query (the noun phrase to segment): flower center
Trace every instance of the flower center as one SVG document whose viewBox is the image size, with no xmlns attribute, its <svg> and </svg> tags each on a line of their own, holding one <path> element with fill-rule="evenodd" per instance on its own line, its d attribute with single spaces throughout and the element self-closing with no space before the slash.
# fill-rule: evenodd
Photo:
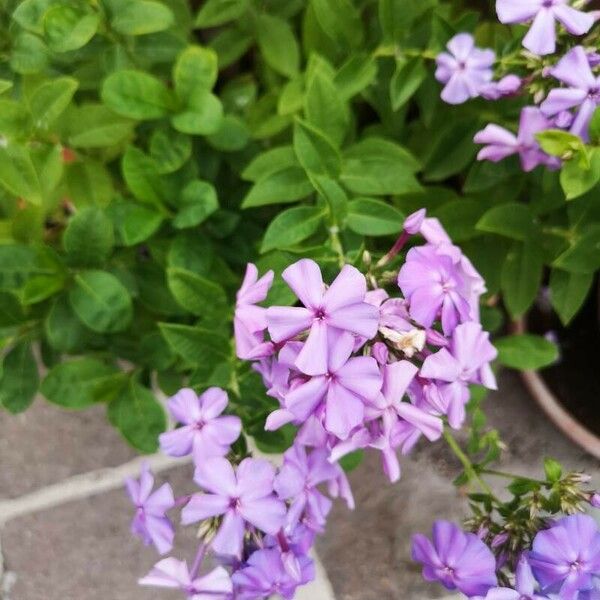
<svg viewBox="0 0 600 600">
<path fill-rule="evenodd" d="M 555 0 L 544 0 L 542 4 L 543 7 L 548 8 L 554 6 L 555 2 Z"/>
<path fill-rule="evenodd" d="M 455 573 L 454 569 L 448 566 L 447 565 L 444 569 L 444 574 L 449 577 L 454 577 Z"/>
<path fill-rule="evenodd" d="M 204 427 L 206 425 L 205 421 L 201 420 L 196 422 L 195 422 L 193 427 L 194 427 L 195 430 L 201 431 Z"/>
<path fill-rule="evenodd" d="M 593 87 L 589 89 L 588 93 L 588 97 L 597 103 L 600 103 L 600 88 L 598 87 Z"/>
<path fill-rule="evenodd" d="M 323 308 L 320 308 L 316 310 L 314 314 L 315 319 L 319 320 L 323 320 L 326 316 L 326 314 Z"/>
<path fill-rule="evenodd" d="M 230 498 L 229 503 L 229 508 L 234 510 L 238 510 L 240 507 L 240 498 L 236 497 L 232 498 Z"/>
<path fill-rule="evenodd" d="M 458 61 L 457 68 L 459 71 L 463 71 L 466 69 L 467 65 L 465 61 Z"/>
</svg>

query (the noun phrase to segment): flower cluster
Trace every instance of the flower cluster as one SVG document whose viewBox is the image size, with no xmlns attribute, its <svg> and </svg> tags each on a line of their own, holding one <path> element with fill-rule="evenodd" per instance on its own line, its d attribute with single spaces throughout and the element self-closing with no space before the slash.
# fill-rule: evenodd
<svg viewBox="0 0 600 600">
<path fill-rule="evenodd" d="M 129 480 L 126 487 L 136 510 L 131 531 L 163 555 L 172 551 L 175 534 L 174 524 L 167 512 L 180 508 L 182 525 L 199 524 L 200 545 L 192 567 L 173 557 L 161 559 L 139 584 L 179 589 L 189 599 L 238 600 L 256 600 L 277 594 L 292 599 L 296 588 L 314 579 L 314 566 L 309 554 L 317 532 L 321 531 L 332 504 L 330 496 L 343 496 L 352 507 L 353 501 L 348 482 L 340 466 L 330 463 L 323 452 L 294 445 L 285 454 L 282 467 L 278 470 L 267 460 L 239 456 L 231 447 L 242 433 L 239 417 L 222 414 L 228 406 L 228 395 L 219 388 L 211 388 L 199 396 L 191 389 L 183 389 L 168 401 L 169 413 L 181 426 L 161 436 L 160 443 L 164 453 L 176 457 L 191 455 L 195 466 L 194 481 L 199 490 L 194 493 L 175 498 L 170 485 L 166 483 L 153 492 L 154 479 L 147 466 L 143 468 L 139 481 Z M 217 566 L 205 575 L 199 574 L 208 551 L 212 552 Z M 329 496 L 318 488 L 324 485 L 328 488 Z"/>
<path fill-rule="evenodd" d="M 297 306 L 248 307 L 248 297 L 259 301 L 266 298 L 273 276 L 271 272 L 259 279 L 255 266 L 250 265 L 238 298 L 235 320 L 238 357 L 254 360 L 254 368 L 261 374 L 268 392 L 280 405 L 267 417 L 266 428 L 272 431 L 290 422 L 298 428 L 296 444 L 319 451 L 333 463 L 354 450 L 371 447 L 382 452 L 384 469 L 392 482 L 401 477 L 397 452 L 408 453 L 422 436 L 432 441 L 442 436 L 444 418 L 456 429 L 463 424 L 470 383 L 495 389 L 495 380 L 489 364 L 497 355 L 479 321 L 478 301 L 485 288 L 483 280 L 459 248 L 453 245 L 439 222 L 420 211 L 407 218 L 402 236 L 394 248 L 395 255 L 413 235 L 420 234 L 428 243 L 410 248 L 392 287 L 378 287 L 374 276 L 369 290 L 366 277 L 352 265 L 346 265 L 328 287 L 324 282 L 320 268 L 313 260 L 303 259 L 286 268 L 282 277 L 300 301 Z"/>
<path fill-rule="evenodd" d="M 557 50 L 557 26 L 561 25 L 560 40 L 569 36 L 583 36 L 590 33 L 599 16 L 597 12 L 585 12 L 572 6 L 569 0 L 496 0 L 497 15 L 502 24 L 532 24 L 522 42 L 526 50 L 497 62 L 493 50 L 476 48 L 473 37 L 466 33 L 457 34 L 448 44 L 448 50 L 437 57 L 436 79 L 445 84 L 441 97 L 448 103 L 459 104 L 477 96 L 492 100 L 519 93 L 530 93 L 534 105 L 522 109 L 518 132 L 514 133 L 498 125 L 491 124 L 475 135 L 474 141 L 484 146 L 478 156 L 479 160 L 499 161 L 511 155 L 519 155 L 523 171 L 530 171 L 540 165 L 555 169 L 561 165 L 560 160 L 544 152 L 535 135 L 551 129 L 568 131 L 587 142 L 590 121 L 600 102 L 600 77 L 597 72 L 598 57 L 592 37 L 584 38 L 580 45 L 560 44 L 560 49 L 569 48 L 561 55 L 553 56 Z M 506 64 L 511 64 L 521 71 L 520 75 L 505 72 Z M 495 74 L 501 78 L 492 82 Z M 577 2 L 579 7 L 586 2 Z"/>
<path fill-rule="evenodd" d="M 434 523 L 432 541 L 419 533 L 413 540 L 413 559 L 423 564 L 423 575 L 426 580 L 439 582 L 449 590 L 458 590 L 470 598 L 481 600 L 592 600 L 600 598 L 600 531 L 596 522 L 591 516 L 578 514 L 567 516 L 549 523 L 548 527 L 537 532 L 529 548 L 523 552 L 517 562 L 514 575 L 507 573 L 503 561 L 497 561 L 491 548 L 475 534 L 466 532 L 450 522 L 440 521 Z"/>
</svg>

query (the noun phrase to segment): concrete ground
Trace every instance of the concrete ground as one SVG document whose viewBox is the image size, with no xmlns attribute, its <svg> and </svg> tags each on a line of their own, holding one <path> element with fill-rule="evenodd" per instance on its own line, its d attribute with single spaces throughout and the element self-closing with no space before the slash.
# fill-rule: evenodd
<svg viewBox="0 0 600 600">
<path fill-rule="evenodd" d="M 154 552 L 142 546 L 127 533 L 131 511 L 123 490 L 114 489 L 125 470 L 100 472 L 95 470 L 126 464 L 126 470 L 138 467 L 127 463 L 135 457 L 112 428 L 107 425 L 101 407 L 80 413 L 65 413 L 39 399 L 27 413 L 14 417 L 0 412 L 0 521 L 6 521 L 0 533 L 0 600 L 158 600 L 179 596 L 136 586 L 136 579 L 146 573 L 156 558 Z M 425 584 L 409 557 L 410 536 L 416 531 L 428 531 L 434 518 L 460 519 L 464 514 L 464 500 L 458 497 L 450 482 L 458 467 L 441 443 L 422 445 L 412 456 L 403 460 L 403 475 L 401 483 L 391 486 L 382 475 L 378 456 L 372 454 L 351 476 L 358 509 L 349 513 L 343 504 L 335 506 L 327 532 L 317 547 L 338 600 L 427 600 L 448 595 L 441 589 Z M 502 467 L 528 475 L 538 474 L 542 458 L 550 454 L 573 468 L 584 469 L 598 477 L 598 462 L 590 459 L 564 439 L 535 407 L 515 375 L 507 373 L 500 378 L 500 390 L 486 402 L 491 424 L 499 429 L 508 447 Z M 190 466 L 175 466 L 162 462 L 160 480 L 170 480 L 178 489 L 187 489 Z M 326 600 L 330 597 L 323 586 L 305 595 L 306 600 Z M 180 541 L 180 555 L 193 555 L 194 539 L 189 537 Z M 90 495 L 99 485 L 108 491 Z M 83 474 L 80 479 L 68 479 Z"/>
</svg>

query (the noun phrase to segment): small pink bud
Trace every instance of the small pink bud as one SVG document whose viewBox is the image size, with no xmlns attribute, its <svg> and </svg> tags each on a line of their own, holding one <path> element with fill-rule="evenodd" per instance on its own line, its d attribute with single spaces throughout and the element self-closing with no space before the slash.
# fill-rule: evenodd
<svg viewBox="0 0 600 600">
<path fill-rule="evenodd" d="M 413 235 L 417 234 L 420 230 L 423 222 L 426 216 L 426 209 L 421 209 L 408 216 L 404 222 L 404 231 L 409 234 Z"/>
</svg>

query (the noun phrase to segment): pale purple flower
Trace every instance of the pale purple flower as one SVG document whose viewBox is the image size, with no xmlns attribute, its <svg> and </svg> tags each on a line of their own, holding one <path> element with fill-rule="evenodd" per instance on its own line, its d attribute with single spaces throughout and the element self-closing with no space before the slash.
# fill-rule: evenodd
<svg viewBox="0 0 600 600">
<path fill-rule="evenodd" d="M 351 265 L 345 265 L 327 290 L 324 284 L 319 266 L 312 259 L 302 259 L 285 269 L 282 276 L 305 307 L 270 307 L 267 311 L 268 330 L 274 342 L 278 343 L 288 340 L 305 331 L 310 331 L 303 348 L 296 360 L 296 366 L 303 372 L 309 375 L 319 375 L 327 372 L 328 336 L 333 332 L 341 330 L 370 339 L 376 335 L 378 322 L 378 309 L 364 301 L 367 289 L 364 275 Z"/>
<path fill-rule="evenodd" d="M 516 569 L 515 589 L 500 587 L 490 589 L 485 597 L 485 600 L 543 600 L 548 597 L 536 594 L 537 583 L 533 575 L 530 566 L 525 556 L 521 556 Z"/>
<path fill-rule="evenodd" d="M 451 333 L 459 322 L 471 319 L 471 311 L 469 293 L 464 277 L 453 261 L 451 257 L 439 254 L 434 246 L 427 245 L 413 248 L 408 252 L 405 263 L 400 270 L 398 276 L 398 284 L 404 296 L 410 305 L 409 312 L 411 317 L 421 325 L 429 328 L 441 314 L 442 326 L 445 334 Z"/>
<path fill-rule="evenodd" d="M 220 388 L 212 387 L 199 396 L 192 389 L 184 388 L 169 400 L 168 409 L 173 418 L 184 426 L 162 434 L 159 438 L 162 451 L 170 456 L 180 457 L 193 453 L 195 461 L 198 462 L 210 456 L 223 456 L 229 452 L 231 444 L 237 440 L 241 432 L 241 419 L 236 416 L 221 416 L 228 403 L 227 393 Z"/>
<path fill-rule="evenodd" d="M 367 418 L 374 418 L 381 419 L 379 431 L 370 446 L 381 450 L 384 470 L 392 483 L 400 479 L 400 467 L 396 452 L 400 444 L 398 438 L 406 434 L 408 429 L 418 432 L 417 439 L 423 433 L 431 442 L 440 438 L 443 430 L 443 424 L 440 418 L 427 413 L 409 402 L 404 402 L 403 398 L 411 382 L 418 372 L 418 367 L 405 360 L 386 365 L 383 370 L 384 375 L 382 391 L 377 399 L 367 410 Z"/>
<path fill-rule="evenodd" d="M 280 551 L 276 549 L 257 550 L 252 554 L 244 567 L 234 573 L 232 577 L 234 583 L 236 600 L 255 600 L 280 596 L 286 599 L 292 599 L 297 588 L 313 580 L 315 576 L 314 563 L 307 557 L 301 557 L 300 562 L 300 579 L 293 578 L 285 567 Z"/>
<path fill-rule="evenodd" d="M 509 96 L 515 95 L 520 89 L 522 85 L 522 81 L 517 75 L 510 74 L 497 81 L 492 81 L 481 88 L 480 95 L 487 100 L 497 100 Z"/>
<path fill-rule="evenodd" d="M 495 60 L 495 54 L 493 50 L 476 48 L 473 36 L 467 33 L 460 33 L 451 39 L 447 45 L 448 52 L 443 52 L 436 57 L 437 69 L 435 75 L 438 81 L 445 84 L 441 96 L 444 101 L 450 104 L 459 104 L 478 96 L 482 87 L 489 83 L 493 78 L 492 66 Z"/>
<path fill-rule="evenodd" d="M 537 107 L 526 107 L 521 112 L 519 130 L 517 135 L 495 124 L 491 124 L 475 135 L 473 142 L 486 145 L 478 154 L 478 160 L 489 160 L 493 162 L 498 162 L 511 155 L 518 154 L 520 158 L 523 170 L 527 172 L 531 171 L 539 165 L 545 165 L 554 169 L 561 163 L 555 158 L 550 156 L 543 152 L 535 136 L 540 132 L 551 129 L 553 125 Z"/>
<path fill-rule="evenodd" d="M 580 11 L 569 6 L 570 0 L 497 0 L 496 7 L 499 21 L 506 24 L 526 23 L 533 20 L 531 27 L 523 41 L 523 46 L 535 54 L 542 55 L 553 54 L 556 49 L 556 21 L 562 24 L 570 34 L 579 36 L 588 32 L 594 24 L 594 18 L 591 14 Z"/>
<path fill-rule="evenodd" d="M 554 77 L 568 86 L 564 88 L 558 88 L 551 90 L 546 99 L 541 105 L 542 112 L 547 116 L 552 116 L 575 107 L 579 107 L 575 118 L 570 128 L 570 132 L 587 140 L 589 123 L 597 107 L 600 103 L 600 76 L 596 77 L 592 71 L 586 53 L 582 46 L 577 46 L 567 53 L 550 72 Z"/>
<path fill-rule="evenodd" d="M 590 504 L 595 508 L 600 508 L 600 493 L 596 492 L 595 492 L 590 499 Z"/>
<path fill-rule="evenodd" d="M 249 263 L 241 286 L 236 295 L 236 306 L 234 318 L 234 330 L 237 356 L 241 359 L 261 358 L 272 354 L 272 343 L 264 341 L 264 332 L 267 328 L 266 309 L 256 305 L 265 300 L 272 283 L 274 275 L 273 271 L 269 271 L 259 279 L 257 267 L 253 264 Z"/>
<path fill-rule="evenodd" d="M 318 415 L 326 430 L 340 439 L 346 439 L 354 428 L 362 423 L 364 415 L 364 403 L 375 399 L 381 390 L 382 379 L 377 363 L 372 357 L 360 356 L 350 358 L 354 348 L 354 337 L 346 332 L 333 330 L 328 333 L 328 346 L 326 358 L 326 369 L 324 373 L 314 376 L 292 389 L 286 394 L 284 405 L 288 415 L 282 419 L 279 410 L 272 414 L 267 421 L 267 429 L 277 428 L 287 421 L 303 423 L 312 416 Z"/>
<path fill-rule="evenodd" d="M 489 363 L 497 357 L 497 351 L 489 340 L 489 334 L 483 331 L 480 323 L 469 322 L 459 325 L 454 331 L 449 348 L 442 348 L 437 352 L 427 357 L 423 363 L 420 373 L 421 377 L 439 381 L 437 386 L 447 408 L 445 412 L 448 416 L 450 425 L 455 428 L 459 428 L 464 420 L 465 414 L 465 405 L 469 398 L 469 384 L 479 384 L 491 389 L 496 389 L 496 380 Z"/>
<path fill-rule="evenodd" d="M 276 534 L 285 523 L 286 509 L 284 503 L 276 497 L 273 491 L 275 472 L 274 467 L 266 460 L 249 458 L 242 461 L 235 472 L 229 461 L 219 456 L 203 460 L 196 468 L 194 480 L 206 493 L 194 494 L 182 511 L 182 524 L 193 523 L 213 517 L 223 515 L 223 521 L 212 543 L 213 550 L 218 554 L 240 557 L 242 552 L 244 535 L 247 523 L 268 534 Z"/>
<path fill-rule="evenodd" d="M 275 480 L 274 488 L 279 497 L 283 500 L 291 500 L 288 515 L 288 526 L 294 526 L 301 520 L 308 526 L 316 530 L 321 530 L 325 524 L 327 515 L 331 508 L 332 504 L 331 500 L 322 494 L 316 486 L 337 479 L 341 473 L 340 466 L 328 462 L 329 454 L 326 449 L 317 448 L 308 453 L 305 447 L 295 444 L 284 453 L 284 462 Z"/>
<path fill-rule="evenodd" d="M 533 542 L 532 550 L 529 554 L 529 561 L 535 576 L 542 586 L 542 591 L 559 593 L 562 600 L 577 600 L 577 592 L 591 589 L 593 577 L 600 572 L 600 533 L 594 519 L 587 515 L 572 515 L 561 519 L 549 529 L 538 532 Z"/>
<path fill-rule="evenodd" d="M 404 222 L 403 229 L 407 234 L 413 235 L 417 234 L 420 230 L 422 226 L 424 220 L 426 216 L 426 209 L 419 209 L 411 214 L 406 218 Z"/>
<path fill-rule="evenodd" d="M 490 549 L 474 534 L 462 531 L 459 527 L 452 523 L 444 521 L 434 522 L 432 542 L 422 534 L 413 535 L 412 559 L 423 564 L 423 577 L 428 581 L 437 581 L 450 590 L 457 589 L 468 596 L 485 595 L 489 589 L 497 584 L 495 559 Z"/>
<path fill-rule="evenodd" d="M 126 487 L 130 498 L 136 509 L 136 513 L 131 525 L 131 530 L 133 534 L 141 538 L 146 545 L 153 544 L 161 555 L 172 550 L 174 535 L 174 529 L 170 520 L 165 513 L 176 505 L 171 487 L 167 482 L 153 492 L 154 478 L 146 461 L 142 467 L 139 481 L 132 479 L 126 479 Z"/>
<path fill-rule="evenodd" d="M 233 591 L 233 586 L 230 576 L 221 565 L 202 577 L 192 577 L 185 561 L 180 561 L 173 558 L 167 558 L 158 562 L 146 576 L 139 580 L 139 585 L 178 589 L 194 600 L 227 600 Z"/>
</svg>

